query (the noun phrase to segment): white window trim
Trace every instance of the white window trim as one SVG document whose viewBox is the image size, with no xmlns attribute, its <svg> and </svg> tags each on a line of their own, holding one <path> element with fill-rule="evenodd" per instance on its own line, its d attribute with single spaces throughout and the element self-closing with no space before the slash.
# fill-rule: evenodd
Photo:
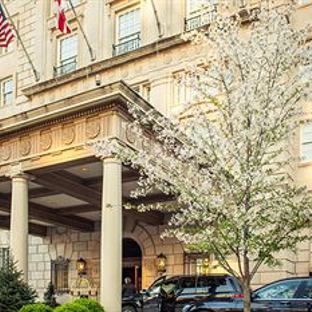
<svg viewBox="0 0 312 312">
<path fill-rule="evenodd" d="M 312 121 L 308 121 L 308 120 L 301 125 L 300 130 L 300 146 L 299 150 L 300 154 L 300 162 L 303 163 L 308 163 L 312 162 L 312 156 L 311 159 L 304 159 L 303 156 L 303 134 L 305 126 L 310 125 L 311 125 L 312 128 Z M 312 146 L 312 142 L 311 140 L 311 144 Z"/>
<path fill-rule="evenodd" d="M 61 62 L 61 45 L 62 41 L 74 36 L 77 36 L 77 65 L 78 67 L 79 57 L 79 40 L 78 33 L 75 31 L 71 32 L 73 33 L 67 35 L 58 37 L 57 40 L 57 57 L 56 66 L 58 67 L 62 65 Z"/>
<path fill-rule="evenodd" d="M 14 103 L 15 95 L 15 83 L 13 77 L 14 76 L 10 76 L 10 77 L 5 78 L 0 81 L 0 107 L 9 107 Z M 11 79 L 12 81 L 12 103 L 8 104 L 5 104 L 4 101 L 3 87 L 6 82 L 10 81 Z"/>
<path fill-rule="evenodd" d="M 141 7 L 140 3 L 137 3 L 133 5 L 118 11 L 116 11 L 115 18 L 115 32 L 114 36 L 115 40 L 115 43 L 118 44 L 120 43 L 119 32 L 119 26 L 120 28 L 119 21 L 119 17 L 122 15 L 135 10 L 139 8 L 140 10 L 140 35 L 142 32 L 142 20 Z"/>
</svg>

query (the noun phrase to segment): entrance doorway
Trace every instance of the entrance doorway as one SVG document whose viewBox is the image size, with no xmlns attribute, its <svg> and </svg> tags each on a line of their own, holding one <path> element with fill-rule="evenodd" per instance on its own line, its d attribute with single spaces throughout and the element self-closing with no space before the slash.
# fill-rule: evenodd
<svg viewBox="0 0 312 312">
<path fill-rule="evenodd" d="M 142 252 L 140 247 L 135 240 L 126 237 L 123 241 L 123 270 L 122 272 L 123 282 L 126 277 L 130 278 L 132 282 L 135 286 L 137 291 L 140 291 L 142 288 Z"/>
</svg>

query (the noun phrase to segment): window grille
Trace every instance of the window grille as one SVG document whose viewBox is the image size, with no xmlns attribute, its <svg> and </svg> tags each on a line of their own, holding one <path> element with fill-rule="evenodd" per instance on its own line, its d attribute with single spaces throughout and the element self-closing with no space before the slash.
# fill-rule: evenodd
<svg viewBox="0 0 312 312">
<path fill-rule="evenodd" d="M 54 285 L 56 293 L 68 293 L 69 291 L 69 260 L 62 257 L 60 257 L 55 260 L 51 260 L 51 280 L 53 285 Z"/>
<path fill-rule="evenodd" d="M 4 267 L 4 266 L 8 265 L 9 259 L 9 248 L 0 248 L 0 268 Z"/>
</svg>

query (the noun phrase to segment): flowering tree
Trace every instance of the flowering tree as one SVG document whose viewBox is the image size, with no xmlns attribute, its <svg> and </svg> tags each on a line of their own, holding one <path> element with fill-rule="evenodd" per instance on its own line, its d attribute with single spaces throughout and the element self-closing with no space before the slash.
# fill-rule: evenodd
<svg viewBox="0 0 312 312">
<path fill-rule="evenodd" d="M 142 175 L 133 196 L 137 197 L 144 196 L 156 189 L 176 197 L 175 203 L 140 206 L 140 210 L 157 209 L 173 212 L 166 235 L 173 235 L 191 248 L 214 255 L 222 267 L 240 280 L 244 290 L 244 312 L 250 312 L 250 284 L 261 264 L 276 265 L 276 253 L 285 249 L 294 249 L 299 242 L 309 238 L 309 231 L 303 231 L 311 227 L 312 213 L 311 199 L 305 187 L 297 186 L 293 183 L 291 165 L 295 161 L 291 149 L 300 118 L 302 102 L 311 91 L 312 71 L 312 57 L 311 48 L 306 39 L 306 31 L 294 29 L 291 23 L 292 8 L 286 6 L 270 10 L 262 9 L 248 25 L 242 26 L 237 18 L 225 17 L 210 27 L 208 33 L 199 31 L 187 35 L 196 44 L 202 44 L 207 49 L 206 66 L 189 68 L 185 84 L 194 90 L 197 104 L 186 104 L 178 118 L 169 119 L 152 109 L 144 114 L 136 104 L 130 104 L 130 110 L 135 120 L 133 124 L 145 147 L 140 150 L 129 149 L 111 141 L 99 142 L 95 147 L 102 153 L 113 153 L 123 161 L 140 170 Z M 154 143 L 146 142 L 146 128 L 153 134 Z M 236 256 L 238 269 L 233 267 L 227 259 Z"/>
</svg>

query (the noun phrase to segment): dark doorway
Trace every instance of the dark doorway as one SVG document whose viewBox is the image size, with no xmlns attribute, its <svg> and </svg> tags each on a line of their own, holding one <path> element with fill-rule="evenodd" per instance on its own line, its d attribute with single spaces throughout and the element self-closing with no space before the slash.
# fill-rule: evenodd
<svg viewBox="0 0 312 312">
<path fill-rule="evenodd" d="M 142 252 L 140 247 L 135 240 L 127 238 L 126 238 L 124 239 L 123 240 L 123 273 L 122 271 L 123 278 L 123 282 L 126 277 L 130 278 L 132 282 L 135 286 L 137 291 L 140 291 L 142 287 Z"/>
</svg>

